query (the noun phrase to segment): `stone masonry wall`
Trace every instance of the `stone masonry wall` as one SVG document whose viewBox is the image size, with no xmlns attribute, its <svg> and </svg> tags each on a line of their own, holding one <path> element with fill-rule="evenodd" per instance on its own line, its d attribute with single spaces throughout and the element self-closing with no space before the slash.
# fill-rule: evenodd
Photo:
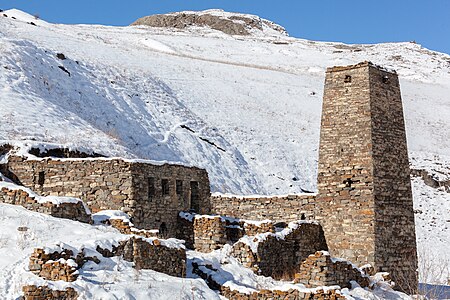
<svg viewBox="0 0 450 300">
<path fill-rule="evenodd" d="M 184 248 L 172 248 L 163 245 L 163 242 L 157 239 L 148 240 L 138 237 L 134 237 L 122 242 L 117 246 L 113 246 L 111 251 L 107 249 L 102 249 L 101 247 L 97 247 L 97 252 L 101 253 L 104 257 L 123 256 L 124 260 L 134 263 L 136 269 L 150 269 L 173 276 L 180 277 L 185 277 L 186 273 L 186 252 Z"/>
<path fill-rule="evenodd" d="M 186 247 L 201 252 L 207 253 L 220 248 L 226 244 L 231 244 L 235 242 L 245 235 L 253 236 L 260 233 L 275 232 L 274 224 L 270 221 L 262 222 L 255 222 L 219 216 L 203 215 L 199 215 L 191 213 L 181 212 L 178 219 L 178 225 L 177 238 L 182 239 L 186 241 Z"/>
<path fill-rule="evenodd" d="M 150 269 L 173 276 L 181 277 L 185 277 L 186 273 L 186 250 L 182 247 L 169 247 L 164 245 L 165 240 L 151 239 L 145 239 L 137 237 L 131 237 L 130 239 L 120 242 L 118 246 L 113 247 L 112 251 L 97 247 L 97 251 L 104 257 L 123 256 L 124 260 L 133 262 L 136 269 Z M 91 257 L 85 256 L 83 250 L 79 251 L 75 256 L 73 250 L 64 249 L 47 253 L 41 248 L 36 248 L 30 257 L 29 264 L 29 270 L 34 274 L 45 279 L 55 281 L 60 280 L 71 282 L 76 280 L 78 276 L 78 270 L 88 261 L 92 261 L 96 263 L 100 263 L 100 259 L 96 256 Z"/>
<path fill-rule="evenodd" d="M 321 250 L 327 250 L 327 247 L 322 229 L 320 225 L 313 223 L 303 223 L 299 223 L 297 228 L 292 229 L 287 233 L 265 234 L 247 238 L 256 245 L 256 250 L 248 245 L 247 239 L 238 242 L 233 245 L 231 255 L 235 257 L 245 266 L 252 269 L 255 273 L 266 276 L 270 276 L 276 279 L 294 279 L 295 273 L 297 273 L 300 265 L 309 255 Z"/>
<path fill-rule="evenodd" d="M 43 248 L 36 248 L 30 257 L 29 264 L 29 270 L 34 274 L 47 280 L 57 281 L 60 280 L 68 282 L 71 282 L 76 280 L 78 276 L 78 269 L 82 267 L 84 263 L 90 260 L 99 263 L 98 257 L 86 257 L 82 250 L 75 256 L 72 250 L 67 249 L 63 249 L 60 251 L 54 251 L 50 253 L 46 253 Z"/>
<path fill-rule="evenodd" d="M 284 290 L 270 290 L 264 289 L 254 292 L 247 294 L 229 288 L 221 286 L 220 290 L 222 295 L 228 299 L 251 300 L 279 300 L 294 299 L 299 300 L 303 299 L 308 300 L 331 300 L 346 299 L 346 297 L 340 294 L 338 289 L 329 289 L 325 290 L 323 289 L 307 291 L 302 291 L 294 289 Z"/>
<path fill-rule="evenodd" d="M 244 293 L 230 288 L 230 287 L 221 285 L 215 280 L 213 275 L 210 274 L 212 270 L 207 266 L 203 266 L 193 263 L 193 273 L 201 277 L 211 289 L 220 291 L 220 294 L 228 299 L 247 300 L 274 300 L 299 299 L 311 300 L 315 299 L 320 300 L 329 300 L 346 299 L 345 296 L 341 295 L 340 290 L 332 288 L 326 289 L 305 289 L 299 290 L 295 289 L 283 290 L 271 290 L 263 289 L 248 293 Z"/>
<path fill-rule="evenodd" d="M 184 248 L 170 248 L 162 245 L 157 238 L 150 243 L 141 238 L 132 237 L 124 245 L 122 254 L 124 258 L 124 260 L 134 262 L 137 269 L 150 269 L 173 276 L 180 277 L 186 277 L 186 252 Z"/>
<path fill-rule="evenodd" d="M 81 202 L 75 203 L 66 203 L 54 204 L 50 202 L 40 203 L 36 200 L 34 196 L 29 195 L 26 191 L 20 190 L 14 190 L 4 187 L 0 188 L 0 202 L 22 206 L 28 210 L 46 214 L 56 217 L 69 219 L 91 224 L 91 216 L 87 213 L 85 208 Z"/>
<path fill-rule="evenodd" d="M 227 240 L 226 234 L 225 221 L 219 216 L 209 218 L 194 218 L 194 224 L 193 224 L 195 236 L 194 239 L 194 249 L 200 252 L 210 252 L 217 249 L 221 248 L 225 244 Z"/>
<path fill-rule="evenodd" d="M 314 219 L 315 213 L 315 194 L 306 194 L 302 195 L 291 195 L 284 197 L 229 197 L 225 195 L 216 196 L 216 195 L 211 196 L 211 213 L 232 217 L 251 220 L 260 220 L 269 219 L 275 222 L 289 222 L 303 219 L 310 220 Z"/>
<path fill-rule="evenodd" d="M 135 163 L 131 167 L 133 191 L 132 198 L 134 200 L 129 203 L 130 210 L 130 215 L 136 227 L 150 229 L 159 229 L 162 237 L 175 237 L 176 231 L 177 218 L 180 211 L 187 211 L 191 210 L 200 213 L 209 213 L 210 209 L 209 203 L 210 187 L 208 175 L 205 170 L 193 167 L 187 167 L 175 165 L 167 165 L 159 166 L 142 163 Z M 149 188 L 149 175 L 154 179 L 154 193 L 150 197 Z M 168 181 L 168 189 L 165 195 L 162 184 L 163 179 Z"/>
<path fill-rule="evenodd" d="M 36 160 L 28 160 L 19 156 L 11 155 L 8 160 L 7 167 L 10 174 L 6 174 L 9 178 L 43 196 L 67 196 L 80 198 L 88 205 L 92 212 L 109 209 L 130 211 L 129 203 L 132 199 L 131 164 L 119 159 L 104 160 L 100 159 L 61 159 L 55 160 L 48 158 Z"/>
<path fill-rule="evenodd" d="M 408 156 L 404 117 L 399 83 L 397 75 L 372 67 L 369 70 L 371 101 L 372 124 L 373 162 L 375 209 L 375 267 L 378 272 L 389 272 L 400 289 L 406 291 L 415 291 L 418 283 L 417 271 L 418 265 L 416 245 L 415 224 L 409 162 Z"/>
<path fill-rule="evenodd" d="M 369 283 L 369 278 L 358 269 L 353 266 L 350 262 L 338 260 L 333 260 L 327 252 L 319 251 L 311 255 L 300 265 L 298 272 L 295 276 L 295 282 L 303 284 L 307 287 L 329 286 L 338 285 L 342 288 L 351 288 L 351 281 L 356 281 L 361 287 L 368 287 Z"/>
<path fill-rule="evenodd" d="M 147 238 L 158 237 L 159 233 L 157 230 L 153 230 L 137 229 L 128 222 L 121 219 L 110 219 L 106 221 L 103 224 L 110 225 L 120 231 L 120 233 L 125 234 L 133 234 L 145 237 Z"/>
<path fill-rule="evenodd" d="M 375 66 L 368 61 L 354 66 L 329 68 L 326 74 L 321 126 L 318 174 L 318 194 L 316 204 L 316 218 L 323 226 L 330 251 L 333 256 L 342 257 L 359 265 L 371 263 L 377 271 L 387 271 L 392 273 L 394 280 L 399 281 L 403 279 L 395 274 L 406 274 L 410 286 L 417 286 L 417 278 L 415 272 L 417 265 L 414 222 L 404 122 L 400 92 L 397 75 Z"/>
<path fill-rule="evenodd" d="M 202 212 L 209 212 L 209 179 L 206 171 L 198 168 L 167 164 L 161 165 L 155 165 L 148 163 L 128 161 L 120 159 L 91 158 L 81 159 L 55 159 L 45 158 L 33 160 L 11 155 L 7 167 L 7 175 L 17 183 L 29 188 L 41 195 L 68 196 L 81 198 L 93 212 L 106 209 L 121 210 L 127 213 L 131 216 L 133 224 L 138 228 L 151 229 L 158 229 L 164 237 L 175 236 L 177 215 L 179 211 L 193 209 Z"/>
<path fill-rule="evenodd" d="M 77 300 L 78 296 L 77 292 L 73 288 L 69 287 L 64 290 L 54 290 L 46 286 L 27 285 L 22 288 L 23 294 L 23 300 Z"/>
</svg>

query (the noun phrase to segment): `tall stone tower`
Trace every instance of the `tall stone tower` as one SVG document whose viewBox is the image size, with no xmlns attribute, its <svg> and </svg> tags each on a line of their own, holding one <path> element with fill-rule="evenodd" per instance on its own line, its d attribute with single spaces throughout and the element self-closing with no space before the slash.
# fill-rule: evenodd
<svg viewBox="0 0 450 300">
<path fill-rule="evenodd" d="M 412 291 L 417 287 L 417 262 L 415 229 L 409 165 L 401 96 L 397 74 L 383 69 L 367 61 L 356 65 L 328 68 L 326 72 L 321 124 L 318 176 L 317 218 L 323 225 L 329 249 L 334 256 L 345 258 L 360 265 L 371 263 L 378 272 L 389 271 L 401 290 Z"/>
</svg>

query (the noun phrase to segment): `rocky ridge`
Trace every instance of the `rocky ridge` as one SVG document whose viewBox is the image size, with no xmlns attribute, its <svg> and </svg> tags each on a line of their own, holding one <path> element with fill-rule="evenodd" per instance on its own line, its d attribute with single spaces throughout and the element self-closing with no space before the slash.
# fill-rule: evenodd
<svg viewBox="0 0 450 300">
<path fill-rule="evenodd" d="M 186 11 L 167 14 L 160 14 L 142 17 L 131 24 L 131 26 L 142 25 L 154 27 L 161 27 L 181 29 L 196 27 L 207 27 L 231 35 L 249 35 L 258 33 L 272 35 L 288 35 L 286 31 L 283 27 L 272 22 L 253 15 L 233 13 L 224 12 L 223 10 L 207 10 L 198 12 L 190 11 Z"/>
</svg>

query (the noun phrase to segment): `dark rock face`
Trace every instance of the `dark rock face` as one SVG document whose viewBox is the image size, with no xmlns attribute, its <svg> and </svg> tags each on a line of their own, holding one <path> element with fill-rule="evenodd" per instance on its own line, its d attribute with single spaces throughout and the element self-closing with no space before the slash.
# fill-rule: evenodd
<svg viewBox="0 0 450 300">
<path fill-rule="evenodd" d="M 261 19 L 255 16 L 254 18 L 243 15 L 232 15 L 228 17 L 215 15 L 208 13 L 184 13 L 179 13 L 155 15 L 143 17 L 131 24 L 131 26 L 138 25 L 144 25 L 154 27 L 160 27 L 184 29 L 191 26 L 206 27 L 223 32 L 230 35 L 249 35 L 252 29 L 263 31 L 263 24 L 273 28 L 281 33 L 286 34 L 284 28 L 266 20 Z"/>
</svg>

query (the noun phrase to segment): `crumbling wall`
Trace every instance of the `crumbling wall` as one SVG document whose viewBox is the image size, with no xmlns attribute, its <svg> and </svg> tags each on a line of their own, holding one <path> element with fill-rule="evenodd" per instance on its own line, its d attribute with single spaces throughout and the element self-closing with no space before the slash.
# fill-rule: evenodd
<svg viewBox="0 0 450 300">
<path fill-rule="evenodd" d="M 154 237 L 158 237 L 159 233 L 158 230 L 153 230 L 137 229 L 128 222 L 121 219 L 110 219 L 105 222 L 106 225 L 110 225 L 118 230 L 123 234 L 133 234 L 141 236 L 148 238 Z"/>
<path fill-rule="evenodd" d="M 7 168 L 10 174 L 10 178 L 16 181 L 16 183 L 24 186 L 43 196 L 63 196 L 76 197 L 82 199 L 94 213 L 100 210 L 112 209 L 130 211 L 129 203 L 132 199 L 132 187 L 130 167 L 130 163 L 119 159 L 55 159 L 45 158 L 33 160 L 19 156 L 11 155 L 8 160 Z"/>
<path fill-rule="evenodd" d="M 328 252 L 319 251 L 314 254 L 310 255 L 300 266 L 298 274 L 296 274 L 295 282 L 304 284 L 307 287 L 329 286 L 338 285 L 343 288 L 351 288 L 351 281 L 356 281 L 361 287 L 368 287 L 369 283 L 369 278 L 349 262 L 342 260 L 333 260 Z"/>
<path fill-rule="evenodd" d="M 233 256 L 245 266 L 252 269 L 255 273 L 266 276 L 270 276 L 276 279 L 294 279 L 296 273 L 300 264 L 311 254 L 321 250 L 326 250 L 327 246 L 325 241 L 323 232 L 319 224 L 308 222 L 300 222 L 297 224 L 291 223 L 292 228 L 287 228 L 280 232 L 273 234 L 269 233 L 257 235 L 253 237 L 245 237 L 233 245 L 231 255 Z"/>
<path fill-rule="evenodd" d="M 73 251 L 69 249 L 61 249 L 61 251 L 46 252 L 43 248 L 36 248 L 30 257 L 29 264 L 29 270 L 34 274 L 47 280 L 57 281 L 62 280 L 67 282 L 71 282 L 76 280 L 78 276 L 78 272 L 77 270 L 83 266 L 85 262 L 90 260 L 99 263 L 98 257 L 86 257 L 82 251 L 81 251 L 75 255 Z"/>
<path fill-rule="evenodd" d="M 131 237 L 130 239 L 122 241 L 110 250 L 99 248 L 95 249 L 104 257 L 123 256 L 124 260 L 133 262 L 136 269 L 150 269 L 173 276 L 181 277 L 185 277 L 186 273 L 186 252 L 184 247 L 180 246 L 167 246 L 166 243 L 179 243 L 179 241 L 173 240 L 169 240 L 147 239 L 135 237 Z M 73 250 L 63 248 L 59 250 L 51 251 L 47 251 L 41 248 L 36 248 L 30 257 L 29 264 L 29 269 L 32 273 L 45 279 L 54 281 L 61 280 L 69 282 L 77 280 L 78 274 L 78 270 L 88 261 L 92 261 L 96 263 L 100 263 L 100 259 L 96 256 L 90 257 L 84 255 L 83 248 L 75 254 Z"/>
<path fill-rule="evenodd" d="M 247 293 L 242 292 L 220 284 L 214 278 L 214 274 L 210 274 L 212 270 L 207 266 L 203 266 L 193 263 L 193 273 L 201 277 L 211 289 L 220 291 L 221 295 L 228 299 L 251 300 L 257 299 L 260 300 L 275 300 L 298 299 L 306 299 L 310 300 L 314 299 L 323 300 L 329 300 L 346 299 L 345 296 L 341 295 L 340 290 L 335 288 L 319 289 L 304 289 L 274 290 L 262 289 Z M 209 270 L 205 273 L 205 268 Z"/>
<path fill-rule="evenodd" d="M 123 256 L 126 261 L 134 262 L 136 269 L 150 269 L 173 276 L 180 277 L 186 277 L 186 252 L 184 248 L 173 248 L 164 246 L 157 238 L 150 242 L 140 238 L 133 237 L 123 244 Z"/>
<path fill-rule="evenodd" d="M 86 223 L 92 223 L 91 216 L 86 210 L 82 202 L 80 201 L 75 203 L 71 202 L 67 202 L 56 204 L 49 202 L 39 203 L 34 196 L 23 190 L 17 189 L 11 189 L 3 186 L 0 190 L 0 202 L 22 206 L 29 210 L 50 215 L 56 217 L 69 219 Z"/>
<path fill-rule="evenodd" d="M 344 295 L 340 294 L 339 289 L 322 289 L 307 291 L 301 291 L 296 289 L 282 290 L 270 290 L 264 289 L 254 292 L 248 294 L 237 291 L 230 288 L 221 286 L 220 291 L 222 295 L 228 299 L 251 300 L 255 299 L 262 300 L 282 300 L 291 299 L 326 300 L 330 300 L 347 299 Z"/>
<path fill-rule="evenodd" d="M 220 195 L 212 195 L 210 199 L 211 203 L 211 213 L 237 218 L 252 220 L 262 220 L 269 219 L 276 223 L 279 222 L 288 222 L 300 220 L 313 220 L 315 217 L 315 194 L 303 194 L 299 195 L 291 195 L 283 197 L 243 197 Z"/>
<path fill-rule="evenodd" d="M 178 218 L 178 223 L 177 238 L 182 239 L 186 241 L 186 247 L 205 253 L 218 249 L 226 244 L 231 244 L 235 242 L 245 235 L 253 235 L 261 233 L 272 232 L 276 231 L 271 221 L 256 222 L 219 216 L 203 215 L 193 214 L 195 213 L 180 212 Z"/>
<path fill-rule="evenodd" d="M 64 290 L 55 290 L 50 288 L 46 286 L 27 285 L 22 287 L 23 295 L 23 300 L 78 300 L 78 294 L 73 288 L 69 287 Z"/>
</svg>

